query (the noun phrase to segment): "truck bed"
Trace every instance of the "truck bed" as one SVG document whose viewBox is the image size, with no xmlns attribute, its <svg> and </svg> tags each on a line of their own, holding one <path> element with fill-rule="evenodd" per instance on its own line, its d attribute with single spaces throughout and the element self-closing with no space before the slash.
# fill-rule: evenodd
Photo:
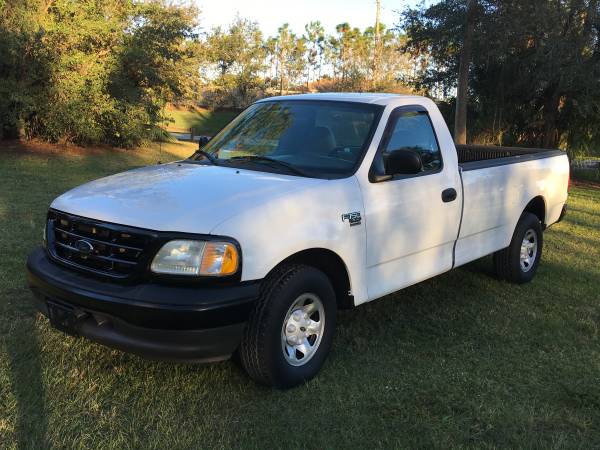
<svg viewBox="0 0 600 450">
<path fill-rule="evenodd" d="M 474 170 L 491 167 L 550 157 L 564 155 L 564 151 L 550 149 L 528 148 L 478 145 L 456 145 L 459 164 L 463 171 Z"/>
<path fill-rule="evenodd" d="M 559 218 L 566 199 L 569 173 L 569 165 L 566 152 L 558 150 L 534 149 L 470 145 L 458 145 L 456 149 L 458 156 L 463 188 L 463 212 L 459 237 L 455 249 L 455 266 L 465 264 L 481 256 L 505 248 L 509 245 L 517 223 L 523 211 L 534 197 L 540 197 L 542 201 L 539 214 L 544 227 L 555 223 Z"/>
</svg>

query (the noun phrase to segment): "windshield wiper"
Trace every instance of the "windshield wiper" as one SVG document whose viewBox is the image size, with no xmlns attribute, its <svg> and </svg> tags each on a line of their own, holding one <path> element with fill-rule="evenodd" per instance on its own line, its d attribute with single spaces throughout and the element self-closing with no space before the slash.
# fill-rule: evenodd
<svg viewBox="0 0 600 450">
<path fill-rule="evenodd" d="M 283 167 L 287 169 L 294 174 L 299 175 L 305 177 L 311 177 L 307 173 L 291 164 L 283 161 L 265 156 L 257 155 L 247 155 L 245 156 L 238 156 L 230 158 L 230 160 L 235 161 L 242 161 L 261 162 L 268 163 L 272 165 L 277 165 Z"/>
<path fill-rule="evenodd" d="M 219 165 L 215 157 L 211 154 L 203 150 L 199 149 L 198 151 L 197 149 L 193 155 L 193 156 L 200 155 L 204 156 L 211 164 L 215 165 Z"/>
</svg>

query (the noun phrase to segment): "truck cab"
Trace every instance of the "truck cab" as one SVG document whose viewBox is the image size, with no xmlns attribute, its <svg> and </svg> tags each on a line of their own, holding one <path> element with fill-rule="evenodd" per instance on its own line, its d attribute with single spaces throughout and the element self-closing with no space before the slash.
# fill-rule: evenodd
<svg viewBox="0 0 600 450">
<path fill-rule="evenodd" d="M 259 382 L 288 388 L 311 378 L 319 371 L 333 342 L 337 309 L 359 306 L 492 253 L 498 276 L 520 284 L 532 280 L 542 255 L 543 230 L 563 218 L 570 170 L 566 153 L 556 150 L 468 146 L 456 147 L 436 103 L 423 97 L 382 94 L 311 94 L 263 99 L 249 107 L 189 158 L 172 163 L 137 169 L 87 183 L 60 196 L 50 206 L 43 247 L 34 251 L 28 259 L 29 282 L 40 310 L 60 330 L 150 358 L 196 361 L 223 360 L 236 351 L 249 375 Z"/>
</svg>

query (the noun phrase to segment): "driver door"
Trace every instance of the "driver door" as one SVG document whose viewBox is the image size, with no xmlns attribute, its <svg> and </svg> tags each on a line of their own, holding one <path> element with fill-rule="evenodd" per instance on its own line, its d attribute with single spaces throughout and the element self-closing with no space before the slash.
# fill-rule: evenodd
<svg viewBox="0 0 600 450">
<path fill-rule="evenodd" d="M 397 175 L 385 181 L 360 180 L 364 199 L 367 235 L 366 272 L 369 299 L 373 300 L 451 269 L 453 265 L 453 247 L 458 233 L 461 214 L 461 196 L 460 180 L 456 163 L 444 165 L 442 154 L 432 123 L 426 110 L 421 107 L 400 107 L 393 111 L 390 117 L 373 163 L 373 168 L 383 173 L 387 156 L 395 151 L 408 149 L 419 153 L 423 164 L 420 173 L 409 175 Z"/>
</svg>

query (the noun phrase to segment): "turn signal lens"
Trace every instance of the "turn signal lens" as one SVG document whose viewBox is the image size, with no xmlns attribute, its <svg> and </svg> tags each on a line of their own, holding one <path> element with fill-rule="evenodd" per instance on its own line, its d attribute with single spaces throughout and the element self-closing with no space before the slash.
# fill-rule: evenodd
<svg viewBox="0 0 600 450">
<path fill-rule="evenodd" d="M 238 270 L 239 260 L 238 252 L 234 245 L 230 243 L 214 242 L 207 242 L 204 251 L 200 271 L 200 275 L 217 276 L 225 276 L 233 274 Z"/>
</svg>

